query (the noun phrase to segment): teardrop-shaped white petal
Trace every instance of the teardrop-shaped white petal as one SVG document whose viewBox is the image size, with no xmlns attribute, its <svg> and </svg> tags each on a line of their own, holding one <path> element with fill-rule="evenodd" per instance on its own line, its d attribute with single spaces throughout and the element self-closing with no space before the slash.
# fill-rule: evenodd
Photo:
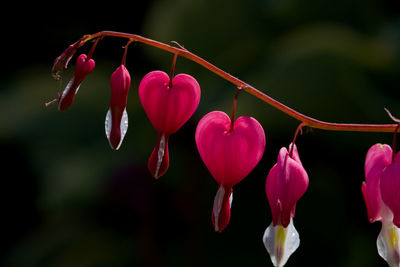
<svg viewBox="0 0 400 267">
<path fill-rule="evenodd" d="M 157 154 L 157 161 L 156 170 L 154 175 L 157 179 L 160 170 L 163 158 L 165 153 L 165 149 L 166 143 L 165 135 L 163 134 L 160 139 L 159 148 Z"/>
<path fill-rule="evenodd" d="M 127 131 L 128 127 L 128 115 L 125 108 L 123 112 L 123 115 L 121 121 L 120 128 L 121 134 L 121 138 L 116 150 L 118 150 L 121 145 Z M 109 141 L 111 148 L 112 146 L 110 142 L 110 134 L 112 126 L 112 118 L 110 109 L 109 109 L 106 115 L 105 122 L 105 131 L 107 138 Z"/>
<path fill-rule="evenodd" d="M 387 262 L 390 267 L 396 267 L 400 266 L 400 246 L 399 242 L 400 234 L 400 229 L 395 226 L 392 222 L 386 222 L 386 221 L 382 223 L 382 228 L 379 235 L 377 239 L 377 244 L 378 254 Z"/>
<path fill-rule="evenodd" d="M 273 226 L 273 223 L 270 224 L 266 230 L 263 237 L 263 242 L 270 256 L 272 262 L 274 266 L 280 267 L 284 266 L 291 255 L 299 246 L 300 242 L 299 235 L 294 226 L 292 218 L 289 224 L 285 229 L 282 225 Z"/>
<path fill-rule="evenodd" d="M 219 217 L 222 207 L 222 205 L 225 193 L 226 193 L 224 186 L 220 185 L 214 199 L 213 207 L 214 223 L 215 231 L 219 232 Z M 233 197 L 233 192 L 232 192 L 229 197 L 229 200 L 230 206 L 231 208 Z"/>
</svg>

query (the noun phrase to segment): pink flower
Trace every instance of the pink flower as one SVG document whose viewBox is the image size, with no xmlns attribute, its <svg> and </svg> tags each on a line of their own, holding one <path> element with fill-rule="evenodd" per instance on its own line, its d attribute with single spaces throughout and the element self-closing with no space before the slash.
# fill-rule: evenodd
<svg viewBox="0 0 400 267">
<path fill-rule="evenodd" d="M 365 181 L 362 185 L 362 193 L 367 207 L 368 217 L 370 222 L 381 221 L 383 216 L 386 214 L 382 200 L 381 193 L 381 176 L 384 169 L 391 164 L 392 156 L 392 151 L 391 147 L 385 144 L 375 144 L 368 150 L 365 161 Z"/>
<path fill-rule="evenodd" d="M 107 137 L 109 141 L 111 147 L 116 150 L 118 150 L 126 133 L 128 125 L 128 116 L 126 111 L 127 99 L 131 80 L 130 75 L 126 67 L 122 64 L 114 72 L 111 77 L 111 90 L 110 107 L 107 113 L 105 123 L 105 128 Z"/>
<path fill-rule="evenodd" d="M 157 179 L 167 171 L 169 165 L 168 142 L 169 136 L 179 130 L 193 114 L 199 104 L 201 91 L 198 83 L 193 77 L 187 74 L 179 74 L 173 77 L 172 82 L 169 77 L 165 72 L 159 71 L 152 71 L 145 76 L 141 81 L 139 87 L 139 97 L 143 107 L 151 123 L 158 133 L 158 141 L 149 159 L 148 167 L 152 175 Z"/>
<path fill-rule="evenodd" d="M 271 210 L 274 226 L 278 224 L 286 227 L 290 224 L 290 219 L 294 217 L 296 204 L 297 202 L 305 192 L 308 186 L 309 181 L 308 176 L 300 160 L 296 146 L 294 145 L 293 150 L 293 154 L 289 156 L 289 153 L 285 147 L 281 148 L 278 157 L 277 163 L 272 168 L 267 176 L 266 185 L 266 192 Z M 292 149 L 290 145 L 289 150 Z"/>
<path fill-rule="evenodd" d="M 76 64 L 76 68 L 73 76 L 62 93 L 59 95 L 58 102 L 58 109 L 61 111 L 69 108 L 72 104 L 75 96 L 82 82 L 87 75 L 92 72 L 95 66 L 95 63 L 93 59 L 88 59 L 85 54 L 81 54 L 77 59 Z"/>
<path fill-rule="evenodd" d="M 365 161 L 365 181 L 362 185 L 362 193 L 367 207 L 368 217 L 370 222 L 378 221 L 382 221 L 382 227 L 377 240 L 377 247 L 379 255 L 391 266 L 400 266 L 400 245 L 399 241 L 400 233 L 400 202 L 400 154 L 394 157 L 391 147 L 385 144 L 374 144 L 368 151 Z"/>
<path fill-rule="evenodd" d="M 295 215 L 296 202 L 300 199 L 307 189 L 309 182 L 308 176 L 300 160 L 296 145 L 291 144 L 288 151 L 285 147 L 281 148 L 278 157 L 277 162 L 272 168 L 267 176 L 266 185 L 266 192 L 272 215 L 272 222 L 266 229 L 263 237 L 263 241 L 272 261 L 275 266 L 284 266 L 291 255 L 299 246 L 300 242 L 299 235 L 294 226 L 292 219 Z"/>
<path fill-rule="evenodd" d="M 262 157 L 265 147 L 265 135 L 262 126 L 253 117 L 242 116 L 235 120 L 233 127 L 229 116 L 223 112 L 219 111 L 213 111 L 204 116 L 199 122 L 196 131 L 195 137 L 198 150 L 203 161 L 213 177 L 219 185 L 217 193 L 215 197 L 212 215 L 212 219 L 215 231 L 222 231 L 228 224 L 230 217 L 230 209 L 232 198 L 232 187 L 246 177 L 258 163 Z"/>
</svg>

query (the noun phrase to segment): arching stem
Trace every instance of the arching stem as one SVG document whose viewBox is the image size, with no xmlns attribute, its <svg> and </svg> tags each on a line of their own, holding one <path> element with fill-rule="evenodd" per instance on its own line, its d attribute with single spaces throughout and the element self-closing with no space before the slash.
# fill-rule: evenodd
<svg viewBox="0 0 400 267">
<path fill-rule="evenodd" d="M 200 65 L 224 79 L 237 86 L 243 88 L 243 90 L 293 118 L 306 123 L 308 127 L 334 131 L 347 131 L 370 132 L 393 132 L 397 129 L 398 132 L 397 124 L 364 124 L 342 123 L 334 123 L 321 121 L 305 115 L 283 104 L 248 84 L 233 76 L 184 48 L 178 48 L 147 38 L 134 34 L 110 31 L 102 31 L 91 35 L 84 35 L 80 40 L 80 45 L 90 40 L 101 37 L 110 36 L 122 38 L 128 38 L 141 43 L 184 57 Z"/>
</svg>

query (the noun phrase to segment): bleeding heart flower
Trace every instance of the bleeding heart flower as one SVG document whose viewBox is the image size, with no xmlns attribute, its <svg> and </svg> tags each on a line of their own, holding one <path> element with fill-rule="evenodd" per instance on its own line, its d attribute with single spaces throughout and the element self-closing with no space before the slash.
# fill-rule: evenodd
<svg viewBox="0 0 400 267">
<path fill-rule="evenodd" d="M 179 130 L 192 115 L 197 108 L 200 100 L 200 87 L 196 80 L 191 76 L 187 74 L 177 74 L 170 82 L 170 78 L 165 72 L 159 71 L 152 71 L 145 76 L 140 83 L 139 88 L 139 98 L 146 113 L 153 126 L 158 131 L 158 141 L 149 159 L 148 166 L 151 173 L 156 179 L 164 174 L 168 168 L 169 164 L 168 141 L 169 136 Z"/>
<path fill-rule="evenodd" d="M 223 112 L 219 111 L 213 111 L 204 116 L 199 122 L 196 131 L 195 137 L 198 150 L 203 161 L 213 177 L 220 186 L 215 197 L 212 215 L 212 219 L 215 231 L 222 231 L 228 224 L 230 217 L 230 209 L 232 198 L 232 187 L 248 175 L 258 163 L 262 157 L 265 147 L 265 135 L 262 127 L 257 120 L 251 117 L 244 116 L 240 117 L 234 122 L 233 127 L 229 116 Z"/>
<path fill-rule="evenodd" d="M 105 127 L 106 135 L 109 141 L 110 145 L 113 149 L 118 150 L 122 142 L 127 130 L 128 126 L 128 116 L 126 111 L 127 99 L 129 91 L 131 79 L 128 71 L 122 63 L 114 72 L 111 77 L 111 90 L 110 107 L 107 113 L 105 121 Z"/>
<path fill-rule="evenodd" d="M 277 162 L 272 168 L 267 176 L 266 185 L 266 192 L 272 215 L 273 222 L 265 231 L 263 239 L 265 247 L 269 253 L 274 266 L 283 266 L 287 261 L 290 256 L 297 248 L 300 242 L 299 235 L 294 227 L 292 218 L 295 216 L 295 209 L 297 201 L 300 199 L 307 189 L 309 182 L 308 176 L 300 160 L 296 145 L 289 145 L 290 152 L 284 147 L 280 149 Z"/>
<path fill-rule="evenodd" d="M 64 110 L 68 108 L 72 105 L 74 98 L 82 82 L 87 75 L 92 72 L 95 66 L 95 63 L 93 59 L 88 59 L 85 54 L 81 54 L 77 59 L 76 64 L 76 68 L 73 76 L 62 93 L 58 96 L 58 108 L 60 111 Z"/>
<path fill-rule="evenodd" d="M 365 162 L 365 181 L 362 185 L 362 192 L 367 208 L 368 216 L 370 222 L 378 221 L 382 221 L 382 228 L 377 240 L 377 244 L 378 254 L 391 266 L 400 266 L 400 245 L 399 241 L 400 235 L 400 204 L 400 153 L 393 159 L 393 151 L 389 145 L 379 143 L 372 146 L 368 151 Z"/>
</svg>

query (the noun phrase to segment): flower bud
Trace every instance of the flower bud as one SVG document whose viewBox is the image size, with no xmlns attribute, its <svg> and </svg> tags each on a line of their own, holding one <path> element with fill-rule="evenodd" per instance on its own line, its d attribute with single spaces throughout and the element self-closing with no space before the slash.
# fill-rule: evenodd
<svg viewBox="0 0 400 267">
<path fill-rule="evenodd" d="M 106 136 L 107 136 L 110 145 L 113 149 L 118 150 L 127 131 L 128 125 L 128 116 L 126 111 L 127 99 L 129 91 L 131 79 L 130 75 L 126 67 L 122 64 L 117 68 L 111 76 L 111 91 L 110 106 L 106 116 L 105 125 Z"/>
<path fill-rule="evenodd" d="M 95 66 L 95 63 L 93 59 L 88 59 L 85 54 L 81 54 L 77 59 L 76 64 L 76 68 L 73 76 L 62 93 L 59 95 L 58 102 L 59 103 L 58 108 L 61 111 L 69 108 L 72 104 L 75 96 L 82 82 L 87 75 L 92 72 Z"/>
</svg>

